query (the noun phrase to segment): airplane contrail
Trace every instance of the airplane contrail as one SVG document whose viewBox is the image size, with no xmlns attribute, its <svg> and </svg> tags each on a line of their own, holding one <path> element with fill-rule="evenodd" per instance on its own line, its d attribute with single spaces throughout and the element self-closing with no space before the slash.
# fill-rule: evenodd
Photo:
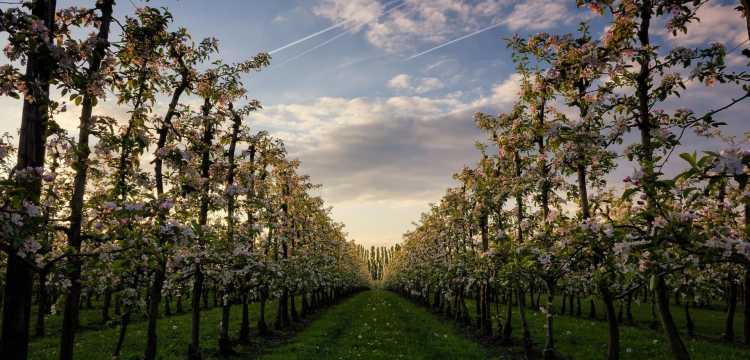
<svg viewBox="0 0 750 360">
<path fill-rule="evenodd" d="M 349 34 L 349 31 L 346 30 L 341 33 L 301 53 L 294 56 L 294 57 L 290 58 L 275 66 L 277 68 L 282 66 L 288 63 L 304 56 L 316 50 L 329 44 L 345 35 Z M 397 5 L 386 11 L 380 16 L 386 15 L 408 4 L 404 2 L 404 3 Z M 395 1 L 388 3 L 391 4 L 395 2 Z"/>
<path fill-rule="evenodd" d="M 350 22 L 352 20 L 347 20 L 347 21 L 336 24 L 317 32 L 302 38 L 276 49 L 269 52 L 272 55 L 293 46 L 318 36 L 335 29 L 340 27 Z"/>
<path fill-rule="evenodd" d="M 296 45 L 316 37 L 346 25 L 355 19 L 350 19 L 345 21 L 335 24 L 324 29 L 309 35 L 285 45 L 269 52 L 270 55 L 272 55 L 279 52 Z M 384 8 L 399 2 L 404 1 L 405 0 L 394 0 L 390 2 L 385 4 Z M 407 3 L 404 3 L 393 8 L 383 13 L 386 14 L 401 6 L 405 5 Z"/>
<path fill-rule="evenodd" d="M 288 59 L 276 66 L 277 68 L 282 66 L 301 57 L 322 47 L 349 33 L 347 30 L 333 37 L 297 55 L 293 57 Z"/>
<path fill-rule="evenodd" d="M 432 48 L 414 55 L 406 59 L 405 61 L 409 61 L 429 53 L 444 47 L 474 36 L 487 31 L 491 30 L 500 26 L 504 23 L 500 22 L 481 29 L 469 34 L 465 35 Z"/>
</svg>

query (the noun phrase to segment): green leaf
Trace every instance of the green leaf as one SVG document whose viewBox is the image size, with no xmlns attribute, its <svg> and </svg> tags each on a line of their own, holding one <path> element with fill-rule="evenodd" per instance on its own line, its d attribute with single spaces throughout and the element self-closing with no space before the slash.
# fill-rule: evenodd
<svg viewBox="0 0 750 360">
<path fill-rule="evenodd" d="M 656 275 L 652 275 L 650 279 L 649 285 L 649 289 L 652 291 L 654 291 L 656 287 L 657 282 L 657 278 Z"/>
<path fill-rule="evenodd" d="M 679 156 L 686 161 L 693 167 L 696 167 L 697 165 L 696 154 L 694 153 L 683 153 L 679 155 Z"/>
</svg>

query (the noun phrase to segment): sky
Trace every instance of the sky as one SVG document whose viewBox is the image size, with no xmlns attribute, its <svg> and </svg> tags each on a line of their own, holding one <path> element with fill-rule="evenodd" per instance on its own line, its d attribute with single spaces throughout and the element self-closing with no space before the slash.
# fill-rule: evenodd
<svg viewBox="0 0 750 360">
<path fill-rule="evenodd" d="M 224 62 L 237 62 L 263 51 L 272 53 L 271 67 L 245 78 L 250 96 L 262 102 L 264 109 L 247 117 L 248 125 L 283 139 L 291 158 L 301 159 L 302 170 L 323 186 L 319 193 L 333 208 L 334 219 L 344 223 L 351 238 L 367 246 L 395 244 L 429 206 L 440 199 L 446 188 L 453 185 L 452 174 L 480 159 L 474 143 L 484 137 L 474 127 L 472 114 L 478 110 L 496 114 L 510 108 L 517 96 L 519 79 L 503 39 L 540 32 L 561 33 L 575 32 L 580 22 L 590 21 L 594 34 L 600 34 L 605 24 L 586 10 L 576 9 L 574 0 L 242 0 L 152 0 L 149 5 L 167 7 L 174 14 L 175 26 L 186 26 L 196 40 L 211 36 L 219 39 Z M 688 35 L 675 37 L 661 31 L 656 40 L 665 48 L 676 46 L 699 46 L 718 41 L 731 49 L 747 40 L 744 21 L 734 9 L 735 2 L 710 1 L 699 13 L 702 20 Z M 676 107 L 687 104 L 697 110 L 714 108 L 737 96 L 739 90 L 724 87 L 706 88 L 696 84 L 688 96 L 669 105 Z M 0 130 L 15 133 L 20 121 L 20 102 L 5 98 L 0 101 Z M 741 134 L 750 130 L 744 115 L 750 111 L 748 104 L 742 104 L 723 114 L 730 133 Z M 120 20 L 145 3 L 141 0 L 118 0 L 114 15 Z M 74 131 L 78 114 L 76 108 L 69 110 L 61 125 Z M 91 6 L 94 1 L 57 0 L 59 8 L 75 5 Z M 623 166 L 610 176 L 617 180 L 633 170 Z M 729 55 L 730 63 L 743 65 L 738 51 Z M 118 112 L 105 104 L 95 108 L 95 113 Z M 689 138 L 699 148 L 710 148 L 713 144 Z"/>
</svg>

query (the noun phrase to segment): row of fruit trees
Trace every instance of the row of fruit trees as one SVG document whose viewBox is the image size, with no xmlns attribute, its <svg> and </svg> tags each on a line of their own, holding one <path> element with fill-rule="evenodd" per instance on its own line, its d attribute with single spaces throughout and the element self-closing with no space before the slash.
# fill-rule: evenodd
<svg viewBox="0 0 750 360">
<path fill-rule="evenodd" d="M 727 55 L 738 49 L 717 43 L 700 48 L 667 48 L 654 43 L 654 33 L 691 33 L 691 27 L 700 21 L 696 13 L 708 1 L 634 0 L 610 1 L 578 0 L 607 23 L 602 37 L 594 36 L 584 23 L 576 34 L 542 34 L 507 39 L 522 83 L 519 98 L 511 110 L 499 115 L 476 114 L 476 124 L 488 137 L 479 143 L 481 159 L 453 176 L 459 182 L 423 215 L 416 229 L 407 233 L 386 270 L 385 281 L 389 287 L 443 309 L 462 322 L 469 318 L 464 298 L 477 299 L 478 326 L 486 336 L 495 331 L 509 341 L 512 327 L 510 309 L 517 295 L 524 349 L 532 352 L 526 316 L 528 294 L 544 292 L 546 300 L 540 307 L 546 318 L 544 353 L 548 359 L 556 355 L 553 298 L 560 295 L 592 296 L 602 301 L 609 325 L 608 359 L 619 359 L 620 341 L 615 302 L 626 301 L 629 307 L 635 293 L 651 293 L 666 340 L 676 359 L 691 358 L 670 311 L 670 295 L 677 294 L 688 304 L 699 304 L 711 299 L 725 299 L 729 305 L 725 340 L 734 341 L 734 319 L 740 290 L 744 291 L 745 314 L 750 314 L 750 192 L 748 185 L 750 151 L 743 134 L 722 133 L 721 113 L 750 96 L 749 73 L 726 64 Z M 737 94 L 719 107 L 705 112 L 671 106 L 676 99 L 713 85 Z M 721 144 L 721 150 L 698 152 L 683 140 L 687 135 Z M 493 328 L 491 303 L 509 304 L 505 323 Z M 634 168 L 634 173 L 623 180 L 609 175 L 619 168 Z M 750 317 L 744 316 L 744 340 L 750 342 Z M 665 167 L 679 163 L 680 171 L 669 173 Z M 741 3 L 739 16 L 745 16 L 747 1 Z"/>
<path fill-rule="evenodd" d="M 231 304 L 242 304 L 245 316 L 249 302 L 278 302 L 276 326 L 282 328 L 308 311 L 367 284 L 367 266 L 355 243 L 348 241 L 342 225 L 332 220 L 329 207 L 314 192 L 317 186 L 299 171 L 300 162 L 288 158 L 282 141 L 248 126 L 253 112 L 262 109 L 259 102 L 248 97 L 243 78 L 270 65 L 270 55 L 263 53 L 243 62 L 228 64 L 219 59 L 217 39 L 193 40 L 187 29 L 177 27 L 167 9 L 144 6 L 119 21 L 113 12 L 115 0 L 98 0 L 92 8 L 73 7 L 59 9 L 54 0 L 33 0 L 0 11 L 0 30 L 7 39 L 5 65 L 0 66 L 0 94 L 23 101 L 22 122 L 17 141 L 7 133 L 0 142 L 0 220 L 4 294 L 0 359 L 27 359 L 30 334 L 32 300 L 36 306 L 35 335 L 45 335 L 44 317 L 52 311 L 63 312 L 59 359 L 73 359 L 82 299 L 102 298 L 102 321 L 110 320 L 110 305 L 119 309 L 120 332 L 113 356 L 119 355 L 132 314 L 145 314 L 148 324 L 144 360 L 157 358 L 157 326 L 163 306 L 189 299 L 192 314 L 189 358 L 200 358 L 201 299 L 212 293 L 220 299 L 223 314 L 218 336 L 220 352 L 231 352 L 229 324 Z M 80 113 L 76 131 L 65 131 L 57 121 L 67 112 Z M 247 338 L 249 325 L 244 315 L 239 337 Z M 259 331 L 268 329 L 261 311 Z"/>
</svg>

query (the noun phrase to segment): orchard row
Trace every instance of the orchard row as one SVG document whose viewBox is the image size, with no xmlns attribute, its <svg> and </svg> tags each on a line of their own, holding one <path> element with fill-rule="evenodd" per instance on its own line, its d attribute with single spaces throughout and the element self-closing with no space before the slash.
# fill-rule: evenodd
<svg viewBox="0 0 750 360">
<path fill-rule="evenodd" d="M 314 307 L 367 284 L 367 265 L 357 246 L 347 240 L 342 225 L 331 220 L 330 209 L 312 192 L 318 187 L 299 171 L 299 162 L 287 158 L 283 142 L 264 132 L 253 132 L 247 125 L 252 112 L 262 109 L 259 102 L 248 97 L 243 78 L 270 65 L 270 55 L 262 53 L 246 61 L 228 65 L 218 58 L 218 43 L 212 37 L 195 42 L 185 28 L 176 28 L 168 10 L 145 6 L 120 21 L 113 15 L 114 0 L 98 0 L 94 8 L 55 8 L 56 1 L 33 0 L 0 12 L 0 31 L 8 37 L 7 64 L 0 67 L 0 94 L 23 100 L 22 121 L 17 148 L 9 134 L 0 141 L 0 160 L 3 180 L 0 184 L 0 243 L 5 271 L 0 359 L 27 359 L 33 301 L 37 308 L 36 335 L 44 335 L 44 317 L 52 311 L 63 311 L 59 359 L 74 359 L 82 299 L 103 298 L 102 321 L 108 321 L 112 302 L 119 310 L 120 333 L 112 356 L 118 357 L 132 314 L 146 314 L 148 328 L 144 359 L 156 359 L 159 346 L 156 332 L 161 305 L 191 300 L 191 343 L 185 347 L 189 358 L 201 359 L 200 326 L 201 299 L 211 292 L 219 296 L 223 315 L 218 335 L 220 353 L 232 352 L 229 328 L 231 304 L 261 303 L 260 333 L 268 331 L 262 310 L 269 302 L 278 301 L 276 327 L 283 328 Z M 76 132 L 65 131 L 58 122 L 66 112 L 80 111 Z M 247 339 L 249 326 L 245 316 L 239 336 Z M 97 104 L 107 104 L 108 115 L 101 114 Z"/>
<path fill-rule="evenodd" d="M 465 323 L 470 315 L 465 299 L 476 299 L 478 326 L 483 335 L 495 334 L 511 342 L 512 308 L 518 303 L 523 347 L 528 356 L 540 350 L 546 358 L 557 358 L 554 297 L 569 299 L 591 297 L 602 301 L 609 326 L 607 359 L 619 359 L 621 351 L 616 302 L 630 305 L 644 294 L 653 300 L 666 342 L 675 359 L 687 359 L 691 356 L 671 312 L 670 299 L 674 294 L 689 307 L 719 300 L 728 303 L 723 339 L 733 344 L 735 314 L 740 294 L 744 300 L 744 339 L 750 343 L 750 192 L 748 185 L 750 150 L 745 139 L 722 133 L 723 125 L 716 117 L 750 96 L 746 65 L 731 67 L 726 60 L 732 50 L 719 43 L 700 48 L 672 47 L 654 40 L 656 33 L 688 33 L 699 20 L 697 11 L 707 2 L 638 0 L 606 1 L 577 1 L 596 15 L 593 21 L 607 21 L 602 36 L 594 36 L 585 23 L 576 34 L 541 34 L 508 40 L 521 82 L 519 99 L 510 111 L 499 115 L 477 114 L 475 123 L 488 137 L 479 143 L 481 160 L 453 175 L 459 184 L 423 215 L 417 228 L 406 234 L 399 250 L 394 253 L 385 274 L 386 286 L 430 304 Z M 709 111 L 675 108 L 676 100 L 712 86 L 737 95 Z M 540 308 L 546 319 L 544 329 L 528 329 L 526 300 L 536 292 L 546 294 Z M 699 153 L 683 140 L 688 135 L 721 145 L 722 151 Z M 532 349 L 530 330 L 546 333 L 543 349 Z M 634 168 L 634 174 L 624 179 L 611 175 L 620 168 Z M 493 314 L 493 304 L 507 304 L 508 314 Z M 667 165 L 681 169 L 668 174 Z M 501 323 L 492 322 L 498 316 L 505 320 Z M 747 119 L 730 119 L 737 124 Z"/>
</svg>

